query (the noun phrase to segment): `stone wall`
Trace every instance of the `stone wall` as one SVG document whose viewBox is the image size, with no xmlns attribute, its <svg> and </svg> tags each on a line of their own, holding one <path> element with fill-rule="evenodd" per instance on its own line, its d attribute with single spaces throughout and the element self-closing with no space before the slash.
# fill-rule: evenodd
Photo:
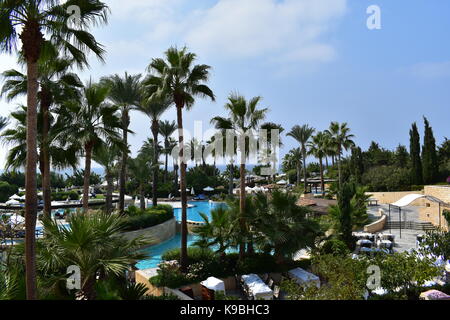
<svg viewBox="0 0 450 320">
<path fill-rule="evenodd" d="M 403 197 L 409 194 L 424 194 L 423 191 L 402 191 L 398 192 L 366 192 L 366 194 L 371 195 L 371 198 L 378 200 L 379 205 L 380 204 L 386 204 L 393 203 L 397 201 Z M 415 205 L 419 206 L 424 205 L 424 203 L 423 199 L 418 199 L 411 204 L 411 205 Z"/>
<path fill-rule="evenodd" d="M 374 222 L 370 224 L 364 226 L 364 232 L 374 233 L 379 232 L 383 230 L 386 222 L 387 221 L 387 217 L 384 213 L 382 209 L 380 209 L 382 216 L 381 218 Z"/>
<path fill-rule="evenodd" d="M 134 231 L 124 232 L 123 236 L 128 239 L 133 239 L 139 236 L 151 237 L 154 241 L 150 245 L 154 245 L 165 241 L 175 236 L 176 232 L 176 219 L 174 218 L 161 224 L 151 227 Z"/>
<path fill-rule="evenodd" d="M 444 209 L 450 210 L 450 208 L 442 206 L 439 212 L 439 204 L 428 200 L 424 199 L 424 207 L 419 209 L 419 219 L 426 222 L 430 222 L 436 226 L 439 226 L 446 230 L 449 230 L 449 226 L 442 214 Z M 424 194 L 435 197 L 445 202 L 450 204 L 450 186 L 424 186 Z"/>
</svg>

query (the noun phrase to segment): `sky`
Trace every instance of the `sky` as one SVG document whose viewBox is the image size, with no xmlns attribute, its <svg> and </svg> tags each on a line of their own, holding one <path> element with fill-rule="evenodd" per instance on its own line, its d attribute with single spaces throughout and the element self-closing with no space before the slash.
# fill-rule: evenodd
<svg viewBox="0 0 450 320">
<path fill-rule="evenodd" d="M 417 122 L 423 139 L 423 116 L 428 117 L 438 144 L 450 135 L 449 123 L 450 115 L 450 42 L 448 37 L 450 29 L 450 1 L 444 0 L 174 0 L 105 0 L 111 10 L 109 24 L 92 30 L 98 40 L 107 50 L 106 63 L 102 64 L 92 55 L 90 69 L 78 74 L 85 81 L 116 73 L 146 73 L 146 68 L 153 57 L 163 57 L 163 52 L 170 46 L 187 47 L 198 56 L 197 62 L 213 66 L 209 84 L 216 96 L 215 102 L 199 98 L 191 110 L 184 113 L 184 126 L 192 131 L 195 121 L 202 121 L 204 131 L 211 127 L 209 120 L 216 115 L 226 116 L 223 106 L 230 92 L 238 92 L 248 98 L 262 96 L 261 106 L 271 109 L 265 120 L 281 124 L 287 133 L 294 125 L 308 124 L 318 130 L 327 129 L 331 121 L 347 122 L 359 146 L 366 150 L 373 139 L 387 149 L 394 149 L 399 143 L 409 146 L 409 130 L 412 123 Z M 130 129 L 136 133 L 129 138 L 133 156 L 150 134 L 150 120 L 137 112 L 132 112 Z M 366 11 L 371 4 L 380 7 L 381 29 L 369 30 L 366 23 L 370 15 Z M 0 71 L 15 67 L 15 56 L 0 55 Z M 291 137 L 282 136 L 282 155 L 298 145 Z M 10 103 L 0 100 L 0 115 L 7 116 L 20 101 Z M 0 145 L 0 168 L 3 168 L 7 147 Z M 176 114 L 173 108 L 164 114 L 163 119 L 176 120 Z"/>
</svg>

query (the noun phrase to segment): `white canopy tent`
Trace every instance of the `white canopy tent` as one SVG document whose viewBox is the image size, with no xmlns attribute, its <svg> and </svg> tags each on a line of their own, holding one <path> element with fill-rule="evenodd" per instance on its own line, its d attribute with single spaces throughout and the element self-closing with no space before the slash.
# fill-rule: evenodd
<svg viewBox="0 0 450 320">
<path fill-rule="evenodd" d="M 401 239 L 401 237 L 402 222 L 401 217 L 401 208 L 406 206 L 410 204 L 416 200 L 422 198 L 432 202 L 438 203 L 439 205 L 439 226 L 441 226 L 441 205 L 446 207 L 450 207 L 450 204 L 447 203 L 433 196 L 420 194 L 408 194 L 400 199 L 393 203 L 389 204 L 389 222 L 391 219 L 390 220 L 391 212 L 391 206 L 397 207 L 399 212 L 399 217 L 400 225 L 399 234 Z"/>
<path fill-rule="evenodd" d="M 203 190 L 209 192 L 214 191 L 214 188 L 213 188 L 209 186 L 205 187 Z"/>
<path fill-rule="evenodd" d="M 19 195 L 15 194 L 10 197 L 8 198 L 11 200 L 21 200 L 21 197 Z"/>
<path fill-rule="evenodd" d="M 278 181 L 276 184 L 279 185 L 283 185 L 287 184 L 287 181 L 283 179 L 283 180 Z"/>
</svg>

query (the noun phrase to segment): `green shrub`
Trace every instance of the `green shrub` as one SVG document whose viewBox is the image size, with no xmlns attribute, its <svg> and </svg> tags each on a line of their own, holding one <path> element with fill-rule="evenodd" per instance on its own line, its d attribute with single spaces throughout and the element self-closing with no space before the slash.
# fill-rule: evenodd
<svg viewBox="0 0 450 320">
<path fill-rule="evenodd" d="M 67 192 L 64 191 L 60 192 L 52 193 L 51 197 L 52 201 L 64 201 L 68 198 L 71 200 L 79 200 L 80 198 L 79 194 L 75 191 L 69 191 Z"/>
<path fill-rule="evenodd" d="M 126 213 L 127 213 L 125 225 L 125 231 L 132 231 L 151 227 L 160 224 L 169 220 L 174 217 L 173 212 L 173 208 L 169 205 L 159 205 L 154 208 L 150 208 L 143 210 L 143 211 L 137 208 L 132 206 L 127 209 Z"/>
<path fill-rule="evenodd" d="M 187 251 L 189 263 L 210 262 L 216 259 L 216 255 L 211 249 L 207 249 L 196 247 L 188 247 Z M 165 252 L 162 256 L 162 260 L 167 261 L 175 260 L 179 261 L 181 249 L 179 248 L 175 248 Z"/>
<path fill-rule="evenodd" d="M 241 261 L 239 261 L 236 268 L 236 272 L 239 274 L 262 273 L 272 272 L 276 272 L 280 270 L 280 266 L 276 262 L 274 257 L 269 254 L 258 253 L 247 257 Z"/>
<path fill-rule="evenodd" d="M 338 239 L 330 239 L 332 240 L 327 240 L 320 249 L 320 254 L 344 255 L 348 254 L 350 252 L 345 243 L 342 241 Z"/>
<path fill-rule="evenodd" d="M 9 183 L 4 181 L 0 181 L 0 202 L 4 202 L 8 201 L 9 197 L 13 195 L 18 192 L 18 187 L 14 185 L 9 184 Z"/>
</svg>

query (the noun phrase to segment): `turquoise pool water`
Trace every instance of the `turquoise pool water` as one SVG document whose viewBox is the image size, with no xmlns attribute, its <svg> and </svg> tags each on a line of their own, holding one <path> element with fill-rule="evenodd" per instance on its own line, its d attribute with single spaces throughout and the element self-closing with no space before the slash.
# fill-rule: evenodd
<svg viewBox="0 0 450 320">
<path fill-rule="evenodd" d="M 141 261 L 136 264 L 136 267 L 139 269 L 156 268 L 161 261 L 161 257 L 166 251 L 180 247 L 181 239 L 181 235 L 177 234 L 172 238 L 164 242 L 157 245 L 151 246 L 143 250 L 144 252 L 148 254 L 150 258 Z M 200 217 L 200 213 L 205 213 L 209 218 L 211 210 L 220 206 L 227 205 L 223 203 L 210 203 L 207 201 L 193 201 L 187 203 L 194 206 L 187 209 L 187 219 L 192 221 L 201 222 L 204 220 Z M 199 236 L 192 235 L 188 235 L 188 246 L 191 246 L 196 240 Z M 174 209 L 174 213 L 175 217 L 178 221 L 181 221 L 181 208 L 179 209 Z"/>
<path fill-rule="evenodd" d="M 156 268 L 161 261 L 161 256 L 167 251 L 176 248 L 180 248 L 181 239 L 181 235 L 177 234 L 176 236 L 168 240 L 157 245 L 152 246 L 143 250 L 146 253 L 151 257 L 145 260 L 142 260 L 135 265 L 139 269 Z M 188 235 L 188 246 L 192 245 L 196 240 L 196 236 L 192 235 Z"/>
<path fill-rule="evenodd" d="M 210 203 L 207 201 L 192 201 L 194 202 L 189 202 L 187 203 L 194 206 L 187 209 L 187 220 L 189 220 L 199 222 L 203 222 L 203 220 L 200 215 L 200 213 L 204 213 L 209 217 L 210 217 L 210 213 L 212 209 L 222 206 L 223 206 L 227 205 L 223 203 Z M 181 222 L 181 209 L 174 209 L 174 214 L 177 220 Z"/>
</svg>

